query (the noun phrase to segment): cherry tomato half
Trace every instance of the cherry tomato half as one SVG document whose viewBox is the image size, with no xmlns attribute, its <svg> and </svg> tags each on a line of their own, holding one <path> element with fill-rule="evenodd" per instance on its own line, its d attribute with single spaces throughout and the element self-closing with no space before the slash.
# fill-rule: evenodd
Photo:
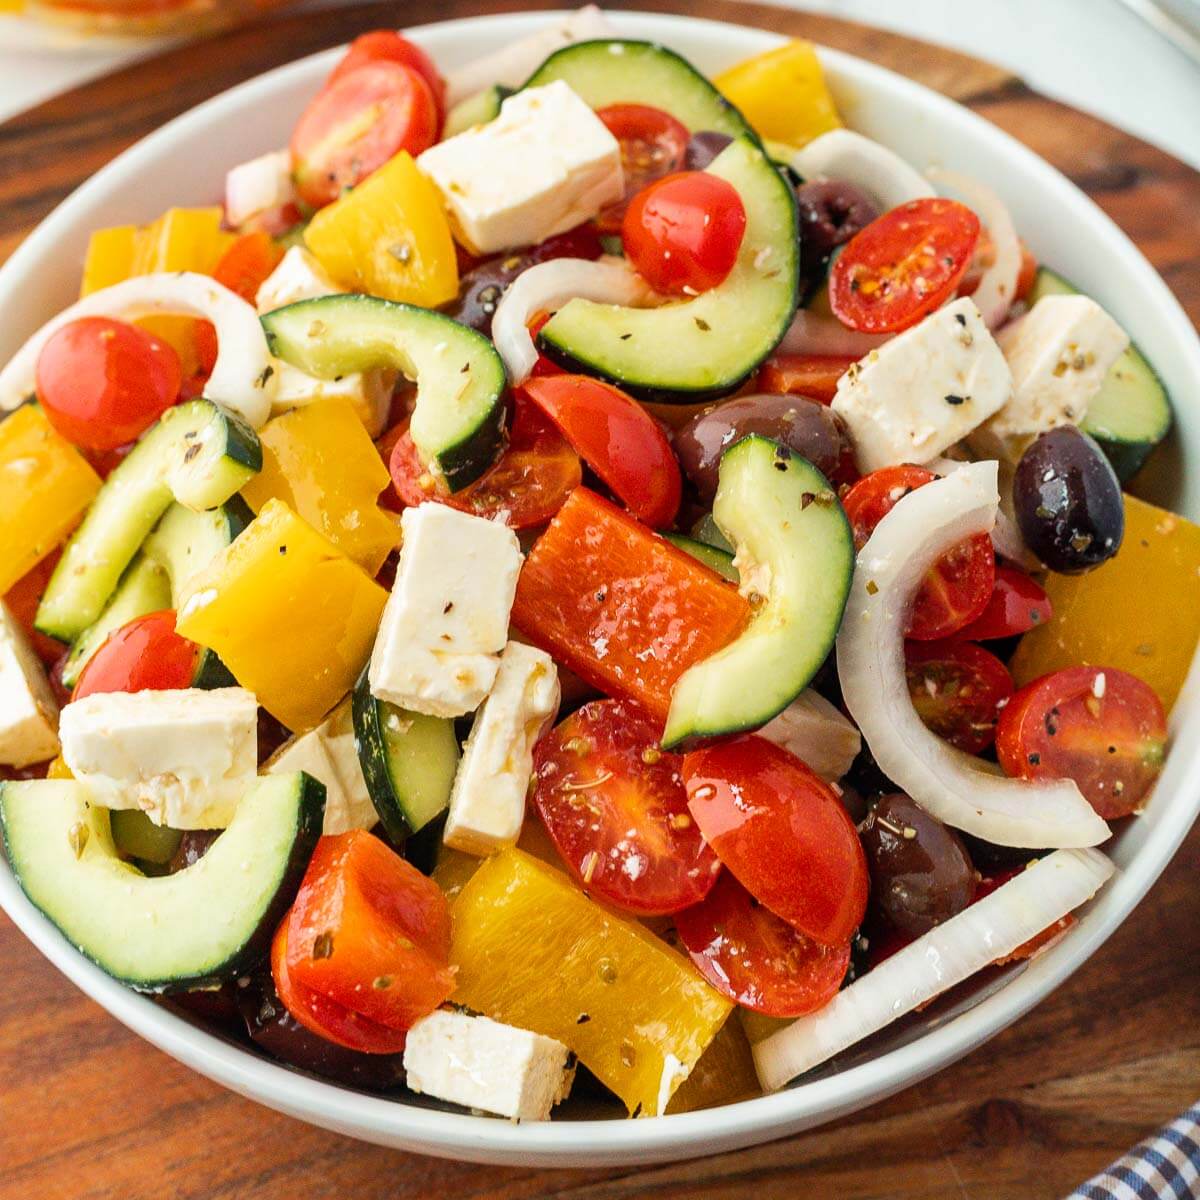
<svg viewBox="0 0 1200 1200">
<path fill-rule="evenodd" d="M 736 263 L 746 228 L 746 211 L 740 195 L 728 181 L 703 171 L 673 173 L 648 185 L 631 199 L 622 223 L 622 240 L 625 253 L 638 272 L 660 293 L 693 295 L 712 289 L 724 281 Z"/>
<path fill-rule="evenodd" d="M 432 145 L 437 136 L 438 114 L 434 95 L 425 79 L 414 69 L 389 60 L 368 62 L 325 87 L 310 103 L 293 130 L 290 147 L 297 192 L 306 203 L 318 208 L 333 201 L 346 189 L 356 185 L 399 152 L 406 149 L 414 157 Z"/>
<path fill-rule="evenodd" d="M 665 433 L 641 405 L 614 386 L 583 375 L 557 374 L 531 378 L 523 385 L 523 394 L 554 422 L 569 444 L 639 520 L 653 528 L 663 528 L 672 522 L 680 504 L 682 484 L 679 466 Z"/>
<path fill-rule="evenodd" d="M 422 49 L 398 33 L 390 30 L 378 30 L 363 34 L 353 40 L 344 56 L 327 79 L 327 87 L 369 62 L 388 61 L 406 66 L 417 72 L 429 86 L 437 105 L 439 116 L 439 127 L 445 112 L 446 84 L 431 57 Z"/>
<path fill-rule="evenodd" d="M 746 1008 L 777 1017 L 798 1017 L 821 1008 L 838 992 L 850 963 L 850 942 L 831 947 L 813 941 L 757 902 L 730 873 L 724 872 L 703 902 L 675 915 L 675 926 L 698 971 L 720 992 Z"/>
<path fill-rule="evenodd" d="M 13 617 L 23 629 L 38 657 L 48 667 L 53 666 L 64 653 L 63 643 L 42 633 L 35 628 L 36 613 L 45 590 L 61 556 L 60 551 L 55 550 L 37 563 L 23 576 L 14 583 L 2 598 Z"/>
<path fill-rule="evenodd" d="M 476 482 L 453 494 L 444 491 L 424 466 L 407 431 L 396 440 L 389 461 L 393 487 L 402 504 L 412 507 L 427 501 L 435 501 L 478 516 L 493 518 L 504 512 L 508 526 L 517 530 L 538 526 L 550 520 L 582 480 L 582 468 L 577 454 L 533 404 L 517 397 L 509 443 L 498 462 Z"/>
<path fill-rule="evenodd" d="M 201 650 L 197 644 L 179 635 L 175 629 L 176 613 L 172 610 L 164 610 L 136 618 L 111 633 L 84 666 L 77 680 L 72 699 L 77 700 L 89 694 L 187 689 L 191 687 Z"/>
<path fill-rule="evenodd" d="M 685 755 L 683 769 L 689 810 L 714 853 L 752 895 L 783 920 L 820 944 L 835 947 L 847 942 L 860 923 L 866 907 L 869 880 L 866 860 L 855 826 L 833 790 L 793 754 L 758 736 L 741 736 Z"/>
<path fill-rule="evenodd" d="M 906 669 L 909 692 L 914 706 L 928 728 L 963 751 L 977 755 L 992 744 L 1003 703 L 1013 694 L 1013 682 L 1005 665 L 994 655 L 972 643 L 956 640 L 932 642 L 909 641 L 905 647 Z"/>
<path fill-rule="evenodd" d="M 617 104 L 597 110 L 596 114 L 620 143 L 625 182 L 625 198 L 601 213 L 596 222 L 603 233 L 620 233 L 628 202 L 650 182 L 680 169 L 683 164 L 690 136 L 688 129 L 666 111 L 650 106 L 635 104 Z"/>
<path fill-rule="evenodd" d="M 977 215 L 963 205 L 947 198 L 922 198 L 900 205 L 871 222 L 848 242 L 830 270 L 829 293 L 833 313 L 848 327 L 866 333 L 898 332 L 915 324 L 954 294 L 973 257 L 981 229 Z"/>
<path fill-rule="evenodd" d="M 89 450 L 108 451 L 134 440 L 177 400 L 183 378 L 179 357 L 171 345 L 135 326 L 104 317 L 85 317 L 66 323 L 51 336 L 39 354 L 36 366 L 36 391 L 45 413 L 56 430 L 75 445 Z"/>
<path fill-rule="evenodd" d="M 987 606 L 992 595 L 995 577 L 995 557 L 988 535 L 980 534 L 965 540 L 950 550 L 937 561 L 926 576 L 914 600 L 907 636 L 917 640 L 937 640 L 957 633 L 979 617 Z M 857 482 L 844 497 L 843 506 L 854 533 L 856 548 L 861 549 L 881 519 L 909 492 L 938 478 L 934 473 L 918 466 L 900 465 L 876 470 Z"/>
<path fill-rule="evenodd" d="M 394 1029 L 371 1020 L 352 1010 L 297 982 L 288 970 L 287 956 L 289 913 L 280 924 L 273 938 L 271 950 L 271 968 L 277 994 L 285 1007 L 298 1023 L 313 1033 L 340 1046 L 370 1054 L 389 1054 L 403 1052 L 407 1031 Z"/>
<path fill-rule="evenodd" d="M 1137 677 L 1113 668 L 1080 666 L 1045 675 L 1017 691 L 1001 714 L 996 737 L 997 756 L 1007 775 L 1026 779 L 1071 778 L 1098 814 L 1106 820 L 1127 816 L 1139 807 L 1161 772 L 1166 752 L 1167 731 L 1165 711 L 1155 691 Z"/>
<path fill-rule="evenodd" d="M 1003 564 L 996 564 L 994 590 L 982 614 L 969 625 L 959 631 L 958 636 L 967 641 L 982 641 L 1020 635 L 1052 618 L 1052 606 L 1046 592 L 1036 581 L 1023 571 Z"/>
<path fill-rule="evenodd" d="M 215 279 L 253 305 L 261 286 L 276 268 L 284 255 L 283 247 L 265 232 L 259 231 L 241 235 L 222 256 L 213 273 Z"/>
<path fill-rule="evenodd" d="M 802 395 L 827 405 L 832 403 L 839 379 L 856 360 L 852 357 L 780 354 L 772 356 L 760 367 L 756 390 L 770 394 Z"/>
<path fill-rule="evenodd" d="M 687 810 L 687 798 L 680 776 L 681 756 L 659 750 L 662 726 L 630 701 L 598 700 L 584 705 L 541 739 L 535 750 L 535 773 L 532 800 L 562 858 L 586 890 L 614 906 L 644 915 L 673 913 L 702 901 L 716 880 L 720 865 Z"/>
</svg>

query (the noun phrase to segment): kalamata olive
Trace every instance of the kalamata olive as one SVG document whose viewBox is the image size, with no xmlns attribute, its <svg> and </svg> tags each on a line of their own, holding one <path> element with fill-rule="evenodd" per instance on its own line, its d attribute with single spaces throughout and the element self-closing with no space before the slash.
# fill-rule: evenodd
<svg viewBox="0 0 1200 1200">
<path fill-rule="evenodd" d="M 915 938 L 966 908 L 974 897 L 977 881 L 974 867 L 960 836 L 900 792 L 882 797 L 864 823 L 861 836 L 871 875 L 871 904 L 897 930 Z"/>
<path fill-rule="evenodd" d="M 699 131 L 692 135 L 687 145 L 683 164 L 685 170 L 705 170 L 715 159 L 734 140 L 728 135 L 715 131 Z"/>
<path fill-rule="evenodd" d="M 599 236 L 591 225 L 574 228 L 534 246 L 484 260 L 462 276 L 458 299 L 445 306 L 444 311 L 456 320 L 490 337 L 492 320 L 497 306 L 505 291 L 515 278 L 531 266 L 557 258 L 568 257 L 596 260 L 602 252 Z"/>
<path fill-rule="evenodd" d="M 826 476 L 835 480 L 847 467 L 850 443 L 841 419 L 826 406 L 802 396 L 751 394 L 724 402 L 698 415 L 676 432 L 675 449 L 683 469 L 706 502 L 710 502 L 716 491 L 720 458 L 725 449 L 748 434 L 759 434 L 780 442 L 810 461 Z"/>
<path fill-rule="evenodd" d="M 168 866 L 168 873 L 174 873 L 192 866 L 204 856 L 221 833 L 221 830 L 190 830 L 183 833 L 178 847 Z"/>
<path fill-rule="evenodd" d="M 820 274 L 833 251 L 845 243 L 879 215 L 877 208 L 866 194 L 852 184 L 835 180 L 815 180 L 800 185 L 796 190 L 799 218 L 801 271 L 807 277 Z"/>
<path fill-rule="evenodd" d="M 1118 478 L 1096 441 L 1069 424 L 1043 433 L 1026 449 L 1017 466 L 1013 484 L 1014 507 L 1018 525 L 1026 545 L 1047 567 L 1062 574 L 1077 574 L 1091 570 L 1118 553 L 1124 533 L 1124 505 Z"/>
</svg>

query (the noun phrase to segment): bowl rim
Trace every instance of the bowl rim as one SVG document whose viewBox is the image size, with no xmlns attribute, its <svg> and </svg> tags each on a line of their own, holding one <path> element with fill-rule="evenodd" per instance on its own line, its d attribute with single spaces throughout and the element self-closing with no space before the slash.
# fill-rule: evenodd
<svg viewBox="0 0 1200 1200">
<path fill-rule="evenodd" d="M 0 907 L 58 969 L 123 1024 L 181 1062 L 242 1095 L 335 1132 L 429 1154 L 496 1163 L 535 1165 L 624 1165 L 712 1153 L 760 1142 L 834 1119 L 916 1083 L 976 1047 L 1023 1015 L 1085 962 L 1130 913 L 1164 869 L 1200 811 L 1200 751 L 1184 760 L 1178 740 L 1167 762 L 1173 794 L 1170 811 L 1151 828 L 1130 865 L 1109 883 L 1068 936 L 1033 961 L 1012 971 L 1002 987 L 915 1038 L 843 1071 L 771 1094 L 716 1108 L 643 1120 L 587 1120 L 521 1124 L 434 1109 L 360 1092 L 307 1076 L 209 1032 L 117 983 L 84 958 L 28 900 L 0 856 Z M 994 158 L 1016 157 L 1049 193 L 1086 216 L 1094 235 L 1139 278 L 1144 300 L 1183 342 L 1180 353 L 1200 388 L 1200 342 L 1180 304 L 1131 240 L 1074 184 L 1022 143 L 958 103 L 898 74 L 844 52 L 820 47 L 822 62 L 851 85 L 928 109 Z M 265 72 L 194 107 L 131 146 L 70 195 L 26 238 L 0 270 L 0 306 L 9 302 L 46 255 L 58 231 L 94 207 L 101 198 L 136 178 L 141 161 L 166 142 L 241 112 L 259 90 L 333 61 L 340 48 L 332 48 Z M 699 31 L 715 38 L 730 26 L 780 44 L 787 39 L 753 26 L 664 14 L 620 11 L 608 14 L 623 32 L 670 42 L 672 31 Z M 467 28 L 510 38 L 562 13 L 541 11 L 472 17 L 422 26 L 409 33 L 450 37 Z M 1200 691 L 1200 671 L 1194 662 L 1186 692 Z M 1188 724 L 1200 726 L 1200 713 Z"/>
</svg>

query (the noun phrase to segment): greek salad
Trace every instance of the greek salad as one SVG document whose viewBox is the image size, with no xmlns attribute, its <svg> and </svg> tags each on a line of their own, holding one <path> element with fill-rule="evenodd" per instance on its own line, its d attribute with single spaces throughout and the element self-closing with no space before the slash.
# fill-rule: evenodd
<svg viewBox="0 0 1200 1200">
<path fill-rule="evenodd" d="M 1112 314 L 1033 257 L 1000 197 L 980 181 L 914 162 L 844 126 L 812 45 L 793 41 L 708 78 L 669 47 L 621 38 L 590 8 L 450 73 L 403 35 L 382 29 L 354 41 L 296 121 L 290 144 L 230 170 L 220 206 L 171 209 L 149 224 L 95 230 L 82 265 L 81 298 L 35 332 L 0 370 L 0 820 L 8 864 L 30 900 L 103 971 L 296 1067 L 352 1086 L 520 1120 L 545 1120 L 573 1089 L 643 1117 L 729 1103 L 835 1068 L 860 1043 L 974 976 L 1032 956 L 1062 936 L 1115 869 L 1100 847 L 1148 803 L 1168 749 L 1167 721 L 1200 635 L 1200 528 L 1122 491 L 1172 425 L 1165 387 Z"/>
</svg>

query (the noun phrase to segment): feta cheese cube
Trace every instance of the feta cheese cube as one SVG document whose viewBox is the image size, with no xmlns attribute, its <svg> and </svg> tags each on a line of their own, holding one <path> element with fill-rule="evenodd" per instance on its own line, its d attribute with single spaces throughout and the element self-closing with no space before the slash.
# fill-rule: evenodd
<svg viewBox="0 0 1200 1200">
<path fill-rule="evenodd" d="M 286 253 L 274 270 L 261 285 L 256 295 L 256 305 L 260 314 L 303 300 L 334 294 L 342 294 L 345 290 L 336 284 L 313 255 L 302 247 L 293 245 Z"/>
<path fill-rule="evenodd" d="M 372 828 L 378 820 L 361 768 L 354 739 L 351 699 L 347 698 L 317 727 L 286 742 L 263 767 L 263 773 L 290 773 L 303 770 L 326 786 L 326 801 L 322 831 L 326 835 L 340 834 L 351 830 Z"/>
<path fill-rule="evenodd" d="M 5 604 L 0 601 L 0 765 L 20 768 L 53 758 L 60 750 L 57 732 L 58 706 L 48 683 L 45 672 L 24 631 Z"/>
<path fill-rule="evenodd" d="M 521 91 L 503 101 L 499 116 L 489 124 L 471 128 L 423 152 L 417 163 L 439 188 L 458 241 L 474 253 L 481 254 L 536 243 L 586 221 L 623 196 L 624 182 L 619 143 L 599 118 L 563 80 Z"/>
<path fill-rule="evenodd" d="M 296 197 L 292 179 L 290 151 L 283 149 L 267 153 L 234 167 L 227 173 L 225 188 L 225 215 L 229 226 L 237 227 L 255 216 L 294 202 Z"/>
<path fill-rule="evenodd" d="M 1012 372 L 1013 396 L 996 415 L 971 435 L 970 445 L 979 455 L 1016 461 L 1037 435 L 1064 424 L 1079 424 L 1085 418 L 1090 400 L 1099 392 L 1107 372 L 1130 343 L 1126 333 L 1098 303 L 1082 295 L 1049 295 L 1038 301 L 1029 312 L 999 332 L 996 337 Z"/>
<path fill-rule="evenodd" d="M 526 797 L 533 766 L 533 746 L 557 713 L 561 695 L 554 661 L 543 651 L 521 643 L 509 642 L 503 653 L 494 687 L 476 716 L 453 785 L 443 839 L 448 846 L 483 857 L 517 841 L 524 818 Z"/>
<path fill-rule="evenodd" d="M 858 468 L 864 474 L 883 467 L 903 463 L 923 464 L 938 456 L 998 411 L 1011 398 L 1012 378 L 1005 358 L 971 298 L 961 298 L 939 309 L 852 365 L 839 381 L 831 408 L 846 422 L 854 444 Z"/>
<path fill-rule="evenodd" d="M 230 825 L 240 799 L 257 775 L 257 703 L 253 694 L 241 688 L 91 694 L 64 707 L 59 723 L 63 758 L 77 780 L 89 788 L 97 805 L 111 809 L 142 809 L 157 823 L 178 829 L 219 829 Z"/>
<path fill-rule="evenodd" d="M 785 709 L 758 731 L 759 735 L 794 754 L 828 783 L 838 780 L 847 773 L 861 749 L 861 736 L 857 728 L 832 704 L 817 692 L 807 689 Z"/>
<path fill-rule="evenodd" d="M 386 605 L 369 666 L 369 684 L 375 697 L 433 716 L 452 717 L 474 711 L 492 689 L 499 667 L 499 656 L 506 644 L 509 619 L 522 559 L 517 536 L 504 525 L 430 502 L 404 510 L 401 519 L 403 537 L 395 583 Z"/>
<path fill-rule="evenodd" d="M 403 1061 L 409 1089 L 470 1108 L 517 1120 L 549 1120 L 552 1108 L 568 1096 L 575 1074 L 574 1058 L 566 1046 L 554 1039 L 459 1011 L 439 1010 L 416 1022 L 408 1033 Z"/>
</svg>

